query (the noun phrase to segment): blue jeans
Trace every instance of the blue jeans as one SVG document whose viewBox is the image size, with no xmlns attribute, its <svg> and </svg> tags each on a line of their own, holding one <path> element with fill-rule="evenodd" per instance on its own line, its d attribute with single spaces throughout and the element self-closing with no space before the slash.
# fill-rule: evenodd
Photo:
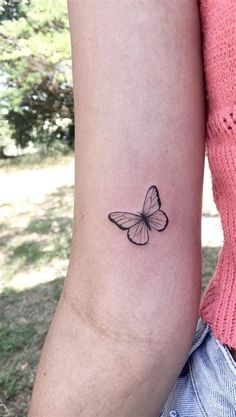
<svg viewBox="0 0 236 417">
<path fill-rule="evenodd" d="M 194 338 L 193 344 L 186 363 L 180 374 L 174 387 L 169 396 L 160 417 L 236 417 L 236 363 L 232 357 L 228 347 L 219 342 L 213 335 L 209 326 L 199 319 Z"/>
</svg>

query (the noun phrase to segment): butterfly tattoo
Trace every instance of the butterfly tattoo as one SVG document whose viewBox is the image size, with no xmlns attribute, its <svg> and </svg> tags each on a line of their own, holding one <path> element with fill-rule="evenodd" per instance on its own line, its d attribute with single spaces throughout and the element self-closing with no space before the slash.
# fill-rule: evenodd
<svg viewBox="0 0 236 417">
<path fill-rule="evenodd" d="M 156 186 L 152 185 L 148 190 L 145 197 L 142 210 L 136 214 L 133 213 L 120 211 L 109 213 L 108 217 L 110 221 L 117 225 L 121 230 L 127 230 L 127 237 L 129 241 L 137 245 L 146 245 L 149 240 L 149 232 L 153 230 L 160 232 L 164 230 L 167 226 L 169 222 L 168 218 L 166 214 L 163 210 L 160 210 L 161 206 L 161 202 L 158 190 Z"/>
</svg>

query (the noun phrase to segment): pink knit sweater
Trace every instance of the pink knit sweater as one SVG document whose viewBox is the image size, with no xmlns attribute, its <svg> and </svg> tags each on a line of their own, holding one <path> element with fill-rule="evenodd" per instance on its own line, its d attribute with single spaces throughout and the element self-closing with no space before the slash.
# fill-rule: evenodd
<svg viewBox="0 0 236 417">
<path fill-rule="evenodd" d="M 236 0 L 201 0 L 200 4 L 203 38 L 204 65 L 205 69 L 208 106 L 207 129 L 207 153 L 212 176 L 213 193 L 215 202 L 220 214 L 224 236 L 224 243 L 220 252 L 216 270 L 203 296 L 200 308 L 200 314 L 203 319 L 210 324 L 214 335 L 223 343 L 236 348 Z"/>
</svg>

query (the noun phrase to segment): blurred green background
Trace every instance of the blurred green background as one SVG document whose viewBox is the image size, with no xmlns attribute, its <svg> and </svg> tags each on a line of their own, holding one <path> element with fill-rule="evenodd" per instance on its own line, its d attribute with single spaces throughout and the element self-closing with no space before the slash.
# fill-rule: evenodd
<svg viewBox="0 0 236 417">
<path fill-rule="evenodd" d="M 24 148 L 30 145 L 40 146 L 43 150 L 69 148 L 73 147 L 73 134 L 74 130 L 70 50 L 66 0 L 0 0 L 0 76 L 1 90 L 0 101 L 1 105 L 0 120 L 1 125 L 0 140 L 1 151 L 3 155 L 5 147 L 11 143 L 16 144 L 18 148 Z"/>
<path fill-rule="evenodd" d="M 0 197 L 1 214 L 0 225 L 0 258 L 1 262 L 0 281 L 0 416 L 11 417 L 25 417 L 27 410 L 36 366 L 50 320 L 59 297 L 68 264 L 71 235 L 73 196 L 73 153 L 74 131 L 70 49 L 66 0 L 0 0 L 0 173 L 1 192 Z M 215 268 L 218 253 L 222 240 L 220 221 L 212 199 L 210 173 L 206 165 L 203 204 L 203 288 L 205 287 Z"/>
</svg>

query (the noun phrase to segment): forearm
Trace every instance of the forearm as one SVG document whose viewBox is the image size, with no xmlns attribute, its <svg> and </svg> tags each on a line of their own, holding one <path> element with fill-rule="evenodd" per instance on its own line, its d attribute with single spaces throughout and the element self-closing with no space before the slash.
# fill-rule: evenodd
<svg viewBox="0 0 236 417">
<path fill-rule="evenodd" d="M 158 414 L 170 388 L 180 371 L 190 347 L 198 312 L 201 275 L 201 254 L 200 235 L 201 201 L 204 149 L 204 131 L 203 96 L 197 2 L 179 1 L 120 1 L 70 1 L 69 6 L 73 53 L 74 90 L 76 118 L 76 172 L 74 230 L 70 266 L 63 293 L 47 339 L 38 372 L 30 417 L 78 417 L 154 417 Z M 122 210 L 135 213 L 141 208 L 146 191 L 153 183 L 158 187 L 163 209 L 169 217 L 169 224 L 163 232 L 149 230 L 149 242 L 142 246 L 134 244 L 127 238 L 127 230 L 122 231 L 108 220 L 108 213 Z"/>
</svg>

